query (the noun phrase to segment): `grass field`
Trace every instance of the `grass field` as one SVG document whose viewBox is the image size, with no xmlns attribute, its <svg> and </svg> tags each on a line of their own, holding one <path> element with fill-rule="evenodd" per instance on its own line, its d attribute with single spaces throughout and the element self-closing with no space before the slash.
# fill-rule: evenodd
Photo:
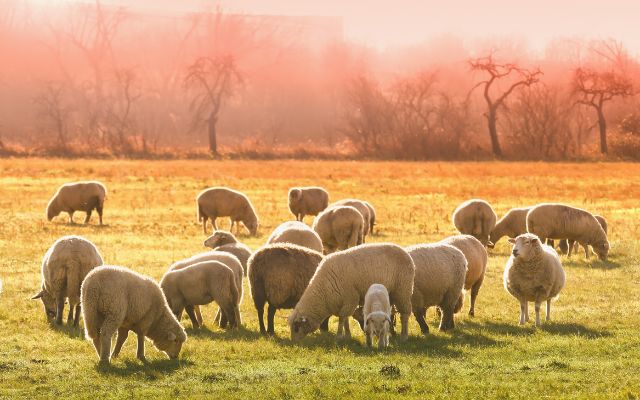
<svg viewBox="0 0 640 400">
<path fill-rule="evenodd" d="M 341 162 L 283 161 L 124 161 L 0 159 L 0 275 L 3 291 L 0 295 L 0 398 L 80 398 L 203 397 L 255 399 L 260 398 L 449 398 L 566 398 L 635 399 L 640 397 L 640 195 L 640 164 L 444 163 Z M 502 272 L 510 249 L 504 239 L 491 251 L 487 275 L 479 296 L 474 319 L 459 313 L 455 331 L 422 337 L 412 317 L 409 343 L 399 344 L 394 339 L 388 352 L 368 351 L 362 334 L 352 321 L 353 341 L 336 345 L 333 334 L 316 333 L 297 344 L 289 342 L 285 309 L 276 315 L 276 339 L 259 336 L 255 310 L 247 290 L 241 309 L 245 327 L 233 333 L 211 327 L 195 332 L 185 318 L 189 338 L 178 361 L 171 361 L 148 343 L 146 366 L 135 359 L 135 336 L 130 336 L 120 356 L 108 369 L 97 368 L 96 352 L 80 331 L 48 325 L 40 303 L 28 299 L 39 289 L 41 256 L 58 236 L 79 233 L 96 243 L 107 263 L 125 266 L 159 279 L 171 262 L 202 251 L 203 234 L 195 219 L 195 195 L 206 186 L 223 185 L 244 191 L 253 201 L 261 220 L 258 238 L 241 237 L 252 248 L 260 247 L 274 226 L 290 218 L 285 197 L 290 185 L 323 185 L 335 200 L 346 197 L 364 198 L 376 205 L 379 224 L 371 241 L 390 241 L 405 245 L 438 240 L 455 232 L 449 217 L 459 202 L 475 196 L 489 200 L 500 216 L 509 208 L 545 201 L 567 202 L 605 216 L 609 221 L 612 249 L 607 263 L 583 257 L 562 258 L 568 280 L 560 299 L 552 305 L 554 320 L 540 328 L 518 325 L 519 304 L 502 288 Z M 57 186 L 70 180 L 99 179 L 109 187 L 104 228 L 96 226 L 96 215 L 89 226 L 67 224 L 62 216 L 50 223 L 44 218 L 45 205 Z M 205 320 L 211 321 L 215 307 L 204 307 Z M 430 309 L 427 321 L 432 328 L 436 326 L 435 312 Z M 337 321 L 333 318 L 330 331 L 335 332 Z"/>
</svg>

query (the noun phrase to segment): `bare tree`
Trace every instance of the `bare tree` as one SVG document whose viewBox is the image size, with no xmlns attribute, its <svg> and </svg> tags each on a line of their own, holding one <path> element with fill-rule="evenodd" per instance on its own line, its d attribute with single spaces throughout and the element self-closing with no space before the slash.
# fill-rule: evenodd
<svg viewBox="0 0 640 400">
<path fill-rule="evenodd" d="M 69 133 L 68 132 L 68 121 L 71 111 L 71 107 L 65 103 L 65 88 L 63 84 L 52 82 L 47 82 L 42 91 L 34 100 L 39 109 L 39 113 L 45 122 L 49 129 L 55 131 L 58 148 L 64 152 L 68 150 Z"/>
<path fill-rule="evenodd" d="M 134 123 L 132 115 L 134 105 L 141 96 L 141 92 L 136 86 L 136 77 L 135 72 L 131 69 L 122 68 L 115 71 L 114 75 L 115 81 L 115 90 L 107 110 L 108 132 L 111 148 L 122 153 L 129 153 L 133 150 L 129 135 L 134 129 Z"/>
<path fill-rule="evenodd" d="M 487 56 L 468 60 L 472 71 L 479 71 L 489 75 L 487 79 L 480 82 L 473 87 L 470 93 L 478 87 L 483 87 L 483 95 L 489 109 L 485 115 L 488 123 L 488 128 L 492 146 L 492 150 L 495 156 L 501 158 L 503 155 L 497 132 L 498 111 L 503 105 L 508 96 L 512 94 L 517 87 L 526 86 L 530 86 L 538 82 L 542 71 L 538 68 L 530 70 L 521 67 L 514 63 L 501 64 L 496 62 L 493 57 L 493 53 Z M 491 90 L 494 86 L 498 86 L 501 81 L 508 81 L 509 85 L 496 98 L 492 97 Z"/>
<path fill-rule="evenodd" d="M 217 134 L 216 130 L 220 112 L 224 102 L 232 96 L 237 85 L 242 82 L 242 77 L 238 69 L 234 58 L 230 55 L 207 57 L 201 57 L 189 66 L 185 80 L 185 85 L 195 91 L 190 105 L 193 111 L 192 130 L 199 129 L 202 125 L 206 124 L 208 128 L 209 144 L 209 149 L 212 154 L 217 154 Z"/>
</svg>

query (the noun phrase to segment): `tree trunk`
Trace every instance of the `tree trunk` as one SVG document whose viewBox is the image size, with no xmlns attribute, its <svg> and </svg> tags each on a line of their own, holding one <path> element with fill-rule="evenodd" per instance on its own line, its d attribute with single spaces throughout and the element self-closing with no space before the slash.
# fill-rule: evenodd
<svg viewBox="0 0 640 400">
<path fill-rule="evenodd" d="M 601 106 L 600 108 L 597 108 L 598 116 L 598 123 L 600 135 L 600 146 L 602 154 L 607 154 L 608 150 L 606 132 L 607 128 L 604 113 Z"/>
<path fill-rule="evenodd" d="M 494 154 L 497 158 L 502 158 L 503 156 L 498 137 L 497 132 L 497 109 L 490 109 L 487 115 L 488 123 L 488 127 L 492 146 L 492 150 Z"/>
<path fill-rule="evenodd" d="M 209 144 L 209 149 L 212 154 L 217 155 L 217 134 L 216 129 L 217 121 L 217 117 L 215 114 L 211 114 L 208 121 Z"/>
</svg>

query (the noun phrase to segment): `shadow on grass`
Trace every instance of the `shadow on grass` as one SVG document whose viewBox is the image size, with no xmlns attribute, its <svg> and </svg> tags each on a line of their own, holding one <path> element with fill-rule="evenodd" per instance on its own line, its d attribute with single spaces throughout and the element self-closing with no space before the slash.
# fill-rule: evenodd
<svg viewBox="0 0 640 400">
<path fill-rule="evenodd" d="M 529 336 L 534 334 L 539 329 L 554 335 L 563 336 L 578 336 L 585 339 L 595 339 L 613 336 L 611 333 L 605 330 L 598 330 L 587 327 L 581 324 L 569 323 L 543 322 L 541 328 L 536 328 L 533 321 L 529 321 L 525 326 L 519 326 L 516 320 L 513 324 L 507 323 L 492 322 L 488 321 L 481 324 L 471 321 L 465 321 L 466 326 L 481 330 L 487 330 L 493 334 L 516 336 Z"/>
<path fill-rule="evenodd" d="M 82 340 L 84 340 L 84 330 L 80 327 L 74 327 L 73 324 L 68 324 L 64 321 L 62 325 L 58 325 L 52 320 L 50 320 L 49 323 L 50 328 L 58 333 L 62 333 L 66 335 L 71 338 Z"/>
<path fill-rule="evenodd" d="M 115 376 L 126 377 L 141 373 L 151 380 L 159 378 L 166 374 L 174 373 L 181 368 L 194 365 L 195 364 L 187 359 L 178 359 L 174 360 L 168 359 L 161 359 L 144 362 L 137 360 L 126 359 L 121 363 L 117 358 L 112 360 L 112 364 L 106 365 L 96 364 L 95 370 L 102 374 Z"/>
<path fill-rule="evenodd" d="M 616 261 L 611 259 L 605 261 L 592 257 L 588 260 L 583 258 L 581 259 L 573 256 L 570 258 L 563 257 L 563 266 L 568 267 L 572 267 L 584 269 L 590 269 L 611 270 L 621 268 L 623 265 Z"/>
<path fill-rule="evenodd" d="M 206 326 L 204 326 L 198 329 L 190 328 L 185 329 L 189 337 L 200 338 L 204 338 L 216 340 L 229 340 L 254 341 L 263 337 L 258 331 L 250 330 L 243 327 L 236 329 L 229 329 L 227 330 L 217 327 L 213 330 Z"/>
</svg>

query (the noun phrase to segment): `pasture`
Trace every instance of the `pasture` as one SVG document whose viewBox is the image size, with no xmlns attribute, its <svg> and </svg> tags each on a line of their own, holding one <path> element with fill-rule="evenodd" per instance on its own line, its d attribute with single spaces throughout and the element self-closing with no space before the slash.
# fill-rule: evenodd
<svg viewBox="0 0 640 400">
<path fill-rule="evenodd" d="M 634 399 L 640 397 L 640 164 L 614 163 L 570 164 L 520 163 L 448 163 L 293 161 L 133 161 L 4 159 L 0 163 L 0 398 L 176 398 L 364 398 L 567 398 Z M 97 245 L 107 263 L 125 266 L 159 280 L 171 262 L 204 250 L 202 227 L 196 223 L 195 196 L 201 189 L 216 185 L 234 187 L 250 196 L 260 218 L 259 237 L 239 236 L 252 249 L 258 248 L 277 224 L 292 218 L 287 208 L 287 189 L 294 185 L 321 185 L 329 191 L 332 201 L 351 196 L 370 201 L 377 209 L 378 225 L 369 242 L 391 241 L 403 245 L 434 241 L 456 232 L 449 217 L 456 206 L 467 198 L 480 197 L 490 202 L 500 217 L 510 208 L 548 201 L 568 202 L 608 218 L 612 248 L 607 262 L 583 256 L 561 257 L 567 274 L 567 286 L 552 307 L 553 320 L 539 328 L 518 325 L 519 305 L 502 287 L 502 274 L 510 249 L 505 238 L 491 251 L 487 276 L 480 291 L 474 319 L 467 316 L 468 296 L 462 313 L 456 315 L 456 329 L 450 333 L 438 333 L 434 309 L 429 310 L 427 322 L 432 333 L 423 338 L 412 316 L 409 343 L 398 343 L 393 337 L 388 351 L 380 353 L 364 347 L 364 335 L 352 320 L 353 341 L 334 343 L 337 319 L 332 317 L 329 334 L 314 333 L 297 344 L 290 341 L 285 309 L 276 314 L 276 338 L 261 337 L 247 284 L 241 310 L 244 327 L 231 333 L 212 326 L 214 306 L 203 307 L 206 328 L 195 332 L 185 315 L 183 321 L 189 337 L 177 362 L 169 360 L 148 342 L 146 366 L 135 358 L 135 334 L 130 336 L 119 357 L 108 368 L 98 368 L 96 352 L 80 330 L 53 327 L 47 322 L 40 302 L 29 298 L 39 290 L 42 255 L 57 237 L 69 234 L 83 235 Z M 84 179 L 99 179 L 107 185 L 109 193 L 105 205 L 104 227 L 98 227 L 95 213 L 89 225 L 68 225 L 63 215 L 47 223 L 44 213 L 47 202 L 61 183 Z M 227 230 L 229 221 L 218 221 Z"/>
</svg>

